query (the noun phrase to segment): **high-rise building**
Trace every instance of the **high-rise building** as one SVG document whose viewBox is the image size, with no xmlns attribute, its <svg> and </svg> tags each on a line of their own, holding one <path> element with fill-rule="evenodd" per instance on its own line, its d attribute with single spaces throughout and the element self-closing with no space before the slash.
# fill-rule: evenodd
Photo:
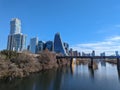
<svg viewBox="0 0 120 90">
<path fill-rule="evenodd" d="M 28 45 L 27 48 L 28 51 L 30 51 L 30 45 Z"/>
<path fill-rule="evenodd" d="M 77 49 L 76 51 L 73 51 L 73 56 L 79 56 Z"/>
<path fill-rule="evenodd" d="M 115 51 L 115 55 L 118 56 L 119 56 L 119 55 L 118 51 Z"/>
<path fill-rule="evenodd" d="M 45 49 L 49 49 L 47 50 L 52 51 L 54 50 L 54 45 L 53 41 L 47 41 L 45 44 Z"/>
<path fill-rule="evenodd" d="M 95 51 L 93 49 L 91 56 L 95 56 Z"/>
<path fill-rule="evenodd" d="M 59 33 L 56 33 L 54 39 L 54 50 L 56 53 L 60 53 L 64 55 L 67 55 L 65 48 L 62 41 Z"/>
<path fill-rule="evenodd" d="M 21 21 L 17 18 L 13 18 L 10 22 L 10 33 L 11 35 L 16 34 L 20 34 L 21 32 Z"/>
<path fill-rule="evenodd" d="M 69 51 L 69 56 L 73 56 L 73 49 L 71 47 Z"/>
<path fill-rule="evenodd" d="M 23 35 L 21 32 L 21 21 L 17 18 L 15 18 L 11 20 L 10 23 L 10 34 L 8 36 L 7 49 L 7 50 L 18 51 L 16 52 L 23 51 L 26 47 L 26 35 Z"/>
<path fill-rule="evenodd" d="M 81 53 L 79 51 L 78 56 L 81 56 Z"/>
<path fill-rule="evenodd" d="M 100 56 L 105 56 L 105 52 L 101 53 L 100 52 Z"/>
<path fill-rule="evenodd" d="M 37 52 L 38 54 L 38 52 L 42 52 L 45 48 L 45 43 L 42 41 L 38 41 Z"/>
<path fill-rule="evenodd" d="M 82 56 L 90 56 L 92 54 L 88 53 L 82 52 Z"/>
<path fill-rule="evenodd" d="M 37 53 L 38 40 L 38 38 L 36 36 L 35 38 L 31 38 L 30 41 L 30 52 L 33 53 Z"/>
<path fill-rule="evenodd" d="M 69 44 L 64 42 L 65 43 L 63 43 L 67 54 L 69 54 Z"/>
<path fill-rule="evenodd" d="M 8 42 L 7 49 L 10 50 L 15 51 L 19 51 L 17 52 L 24 50 L 25 49 L 26 41 L 26 36 L 21 34 L 16 34 L 12 35 L 9 35 L 8 38 Z"/>
</svg>

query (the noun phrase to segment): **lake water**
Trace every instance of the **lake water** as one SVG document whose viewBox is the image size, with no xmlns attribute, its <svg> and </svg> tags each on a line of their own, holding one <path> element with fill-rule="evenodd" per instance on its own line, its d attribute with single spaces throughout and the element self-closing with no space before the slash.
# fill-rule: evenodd
<svg viewBox="0 0 120 90">
<path fill-rule="evenodd" d="M 71 67 L 73 68 L 66 67 L 62 67 L 62 68 L 45 71 L 35 74 L 29 76 L 29 77 L 21 79 L 17 79 L 9 82 L 7 81 L 1 81 L 0 79 L 0 90 L 120 90 L 120 71 L 118 70 L 116 65 L 108 64 L 110 63 L 99 62 L 98 65 L 98 69 L 96 70 L 92 70 L 88 68 L 88 65 L 75 65 Z"/>
</svg>

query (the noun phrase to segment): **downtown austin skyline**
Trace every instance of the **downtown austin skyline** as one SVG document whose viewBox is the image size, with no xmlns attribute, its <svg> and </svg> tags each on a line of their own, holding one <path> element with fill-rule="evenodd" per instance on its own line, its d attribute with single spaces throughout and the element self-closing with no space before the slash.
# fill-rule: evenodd
<svg viewBox="0 0 120 90">
<path fill-rule="evenodd" d="M 30 0 L 32 1 L 26 0 L 20 0 L 22 1 L 14 0 L 9 1 L 5 0 L 0 0 L 0 32 L 1 30 L 0 37 L 0 50 L 6 49 L 7 45 L 7 37 L 10 31 L 10 26 L 9 21 L 10 23 L 11 18 L 17 17 L 21 19 L 22 23 L 22 29 L 23 33 L 27 34 L 27 44 L 29 44 L 29 42 L 30 38 L 38 36 L 40 40 L 48 41 L 46 40 L 52 40 L 54 39 L 54 35 L 56 32 L 60 32 L 63 41 L 68 42 L 70 46 L 71 47 L 78 50 L 79 51 L 90 52 L 93 50 L 97 51 L 98 53 L 101 52 L 106 51 L 104 52 L 110 51 L 108 53 L 113 54 L 116 50 L 120 51 L 120 12 L 119 14 L 120 6 L 120 1 L 116 0 L 110 0 L 103 1 L 105 0 L 98 1 L 94 0 L 90 1 L 86 0 L 85 1 L 77 0 L 65 0 L 58 1 L 54 0 L 48 1 L 50 0 L 41 1 L 43 0 Z"/>
</svg>

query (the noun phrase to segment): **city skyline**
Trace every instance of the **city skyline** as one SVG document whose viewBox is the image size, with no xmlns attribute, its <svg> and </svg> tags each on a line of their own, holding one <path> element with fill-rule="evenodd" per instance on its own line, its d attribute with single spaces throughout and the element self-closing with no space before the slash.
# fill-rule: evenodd
<svg viewBox="0 0 120 90">
<path fill-rule="evenodd" d="M 71 47 L 78 50 L 79 51 L 90 52 L 94 50 L 98 52 L 104 52 L 112 54 L 117 50 L 120 51 L 120 34 L 119 36 L 120 30 L 119 32 L 120 26 L 120 12 L 119 14 L 120 7 L 119 3 L 120 1 L 116 0 L 115 2 L 114 0 L 108 1 L 109 0 L 103 1 L 105 0 L 98 1 L 94 0 L 90 1 L 71 0 L 67 1 L 69 0 L 63 1 L 64 0 L 59 1 L 51 0 L 53 1 L 31 0 L 28 4 L 28 0 L 22 1 L 13 0 L 9 1 L 5 0 L 0 0 L 0 12 L 2 13 L 0 16 L 0 32 L 1 30 L 0 37 L 0 50 L 5 49 L 6 49 L 7 40 L 7 36 L 9 33 L 10 28 L 9 23 L 10 19 L 16 17 L 20 18 L 22 22 L 22 29 L 23 33 L 27 34 L 27 45 L 28 45 L 30 38 L 37 36 L 42 40 L 46 41 L 48 40 L 52 40 L 54 39 L 54 35 L 57 31 L 61 33 L 62 40 L 69 43 Z M 4 38 L 5 40 L 2 39 Z M 109 52 L 106 51 L 111 51 Z"/>
</svg>

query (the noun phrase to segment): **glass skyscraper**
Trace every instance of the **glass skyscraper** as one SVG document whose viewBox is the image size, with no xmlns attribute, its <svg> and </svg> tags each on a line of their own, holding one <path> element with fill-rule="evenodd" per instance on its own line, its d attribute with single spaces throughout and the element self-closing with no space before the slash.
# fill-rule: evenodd
<svg viewBox="0 0 120 90">
<path fill-rule="evenodd" d="M 59 33 L 56 33 L 54 39 L 54 50 L 56 53 L 60 53 L 64 55 L 67 55 L 65 48 L 62 41 Z"/>
<path fill-rule="evenodd" d="M 65 42 L 63 43 L 67 54 L 69 54 L 69 44 Z"/>
<path fill-rule="evenodd" d="M 8 36 L 7 49 L 10 50 L 20 52 L 18 51 L 23 51 L 26 47 L 26 35 L 23 35 L 21 32 L 21 21 L 17 18 L 13 18 L 10 22 L 10 34 Z"/>
<path fill-rule="evenodd" d="M 38 41 L 37 52 L 38 53 L 43 51 L 45 47 L 45 43 L 42 41 Z"/>
<path fill-rule="evenodd" d="M 53 41 L 47 41 L 45 44 L 45 49 L 49 49 L 47 50 L 52 51 L 54 50 L 54 46 Z"/>
<path fill-rule="evenodd" d="M 17 18 L 13 18 L 10 22 L 10 33 L 11 35 L 16 34 L 20 34 L 21 32 L 21 21 Z"/>
<path fill-rule="evenodd" d="M 36 36 L 35 38 L 31 38 L 30 41 L 30 52 L 33 53 L 37 53 L 38 40 L 38 38 Z"/>
</svg>

